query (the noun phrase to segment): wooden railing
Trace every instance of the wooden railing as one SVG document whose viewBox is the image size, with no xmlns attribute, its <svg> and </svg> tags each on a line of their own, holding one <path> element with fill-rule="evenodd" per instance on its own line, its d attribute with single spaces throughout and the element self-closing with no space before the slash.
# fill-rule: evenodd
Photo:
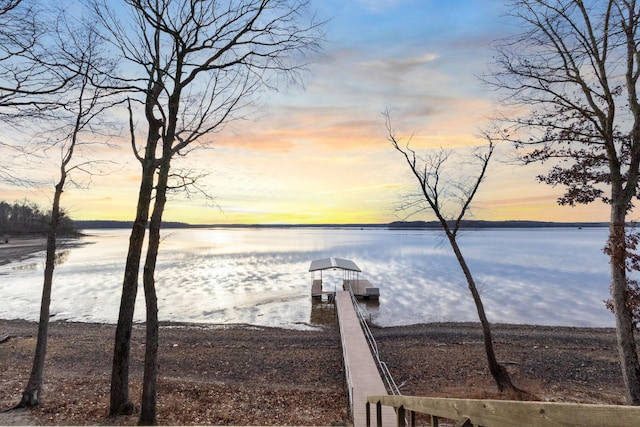
<svg viewBox="0 0 640 427">
<path fill-rule="evenodd" d="M 394 406 L 397 416 L 397 426 L 415 425 L 415 414 L 419 413 L 431 415 L 431 426 L 438 426 L 440 418 L 455 421 L 455 426 L 466 427 L 476 426 L 497 427 L 529 426 L 534 427 L 569 426 L 585 426 L 589 427 L 614 426 L 625 427 L 640 426 L 640 407 L 612 405 L 576 404 L 547 402 L 439 398 L 400 396 L 369 396 L 366 405 L 366 427 L 372 426 L 371 405 L 374 405 L 375 413 L 374 425 L 381 427 L 381 406 Z"/>
</svg>

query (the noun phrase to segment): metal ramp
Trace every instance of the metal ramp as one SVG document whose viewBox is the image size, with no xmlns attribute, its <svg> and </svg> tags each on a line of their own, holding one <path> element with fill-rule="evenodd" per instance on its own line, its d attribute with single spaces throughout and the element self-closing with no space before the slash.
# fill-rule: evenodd
<svg viewBox="0 0 640 427">
<path fill-rule="evenodd" d="M 386 389 L 360 323 L 359 318 L 353 305 L 351 296 L 348 291 L 337 291 L 335 298 L 335 305 L 338 317 L 348 391 L 354 427 L 361 427 L 366 426 L 366 405 L 368 396 L 381 395 L 387 395 Z M 383 407 L 382 416 L 382 426 L 395 426 L 397 422 L 395 411 L 389 407 Z"/>
</svg>

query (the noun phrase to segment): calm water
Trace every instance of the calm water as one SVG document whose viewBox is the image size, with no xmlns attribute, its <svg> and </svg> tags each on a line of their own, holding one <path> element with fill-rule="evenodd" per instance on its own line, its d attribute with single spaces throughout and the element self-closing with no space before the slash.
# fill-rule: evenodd
<svg viewBox="0 0 640 427">
<path fill-rule="evenodd" d="M 245 323 L 307 329 L 321 322 L 322 306 L 311 305 L 309 268 L 310 260 L 332 256 L 354 260 L 363 271 L 359 277 L 368 279 L 382 291 L 379 305 L 366 305 L 373 322 L 383 327 L 437 321 L 477 321 L 477 314 L 458 264 L 440 232 L 423 230 L 399 231 L 380 229 L 337 229 L 303 228 L 281 229 L 220 229 L 165 230 L 156 276 L 161 320 L 216 323 Z M 604 228 L 580 229 L 496 229 L 464 232 L 460 244 L 480 288 L 489 320 L 495 322 L 582 326 L 614 326 L 614 319 L 602 302 L 608 298 L 608 261 L 602 250 L 608 232 Z M 90 230 L 83 246 L 65 250 L 55 274 L 51 310 L 54 320 L 116 323 L 129 230 Z M 27 261 L 0 266 L 0 318 L 38 319 L 43 270 L 43 253 Z M 341 285 L 341 273 L 324 273 L 325 286 Z M 135 319 L 144 320 L 144 298 L 140 289 Z"/>
</svg>

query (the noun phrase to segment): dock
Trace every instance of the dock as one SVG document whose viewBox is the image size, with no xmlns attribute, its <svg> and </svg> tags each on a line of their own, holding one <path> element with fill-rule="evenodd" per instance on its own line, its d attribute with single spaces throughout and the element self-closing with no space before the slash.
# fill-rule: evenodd
<svg viewBox="0 0 640 427">
<path fill-rule="evenodd" d="M 350 260 L 332 257 L 312 261 L 308 271 L 312 273 L 311 297 L 318 299 L 322 299 L 324 295 L 328 298 L 333 298 L 336 289 L 334 284 L 334 289 L 324 289 L 322 273 L 327 270 L 341 270 L 343 273 L 342 290 L 349 291 L 358 298 L 378 300 L 380 293 L 379 288 L 375 287 L 367 280 L 358 278 L 358 274 L 362 271 L 354 262 Z M 319 273 L 320 277 L 316 278 L 315 273 Z"/>
<path fill-rule="evenodd" d="M 368 396 L 386 395 L 388 394 L 362 328 L 350 295 L 349 291 L 337 291 L 335 297 L 335 304 L 341 337 L 344 363 L 349 399 L 354 427 L 366 427 L 366 404 Z M 382 426 L 397 426 L 396 412 L 390 407 L 383 407 L 382 414 Z M 375 426 L 375 415 L 371 423 Z"/>
</svg>

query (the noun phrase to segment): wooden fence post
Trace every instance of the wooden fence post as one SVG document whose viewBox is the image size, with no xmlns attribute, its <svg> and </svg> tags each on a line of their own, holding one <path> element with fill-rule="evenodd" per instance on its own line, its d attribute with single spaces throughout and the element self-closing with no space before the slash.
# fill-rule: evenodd
<svg viewBox="0 0 640 427">
<path fill-rule="evenodd" d="M 366 427 L 370 427 L 371 426 L 370 411 L 370 403 L 368 400 L 366 403 Z"/>
<path fill-rule="evenodd" d="M 405 410 L 403 405 L 402 405 L 397 408 L 397 426 L 400 427 L 404 427 L 405 425 Z"/>
</svg>

